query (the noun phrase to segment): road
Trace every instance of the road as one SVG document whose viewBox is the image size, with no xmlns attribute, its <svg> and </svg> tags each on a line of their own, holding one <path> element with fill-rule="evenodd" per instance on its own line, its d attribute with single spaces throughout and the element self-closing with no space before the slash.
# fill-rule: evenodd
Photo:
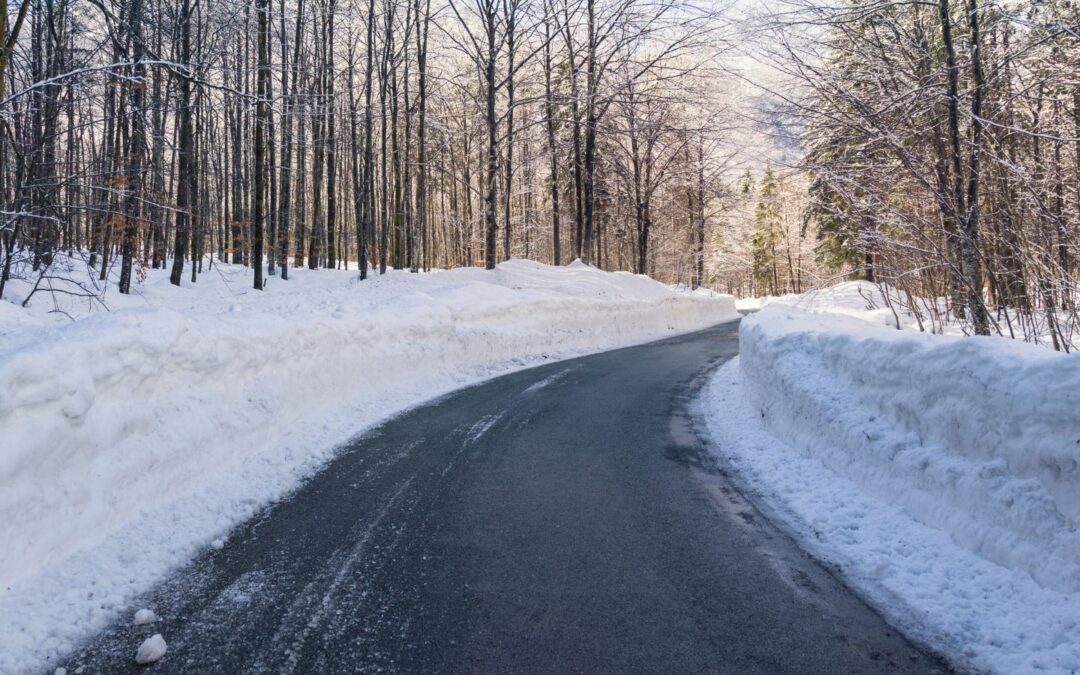
<svg viewBox="0 0 1080 675">
<path fill-rule="evenodd" d="M 300 489 L 234 531 L 221 550 L 209 550 L 139 602 L 162 616 L 152 626 L 115 625 L 62 665 L 85 672 L 135 672 L 134 652 L 143 638 L 160 631 L 168 643 L 168 654 L 153 670 L 200 673 L 281 672 L 657 672 L 808 673 L 943 672 L 942 661 L 909 642 L 760 514 L 703 450 L 685 407 L 709 371 L 737 353 L 736 321 L 693 334 L 521 371 L 460 391 L 394 418 L 354 441 Z"/>
</svg>

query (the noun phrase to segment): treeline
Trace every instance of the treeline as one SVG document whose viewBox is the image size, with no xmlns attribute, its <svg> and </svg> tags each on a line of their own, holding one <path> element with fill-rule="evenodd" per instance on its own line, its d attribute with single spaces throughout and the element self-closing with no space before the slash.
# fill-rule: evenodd
<svg viewBox="0 0 1080 675">
<path fill-rule="evenodd" d="M 38 0 L 24 0 L 5 15 L 0 102 L 0 257 L 0 297 L 9 278 L 67 282 L 66 291 L 101 295 L 114 270 L 120 292 L 129 293 L 145 268 L 169 268 L 174 285 L 195 282 L 205 266 L 222 261 L 251 266 L 254 288 L 264 288 L 268 275 L 287 279 L 290 267 L 378 270 L 486 265 L 517 255 L 562 265 L 575 257 L 607 269 L 629 269 L 699 286 L 703 280 L 710 203 L 719 192 L 721 168 L 711 153 L 719 135 L 714 91 L 706 81 L 717 17 L 691 6 L 636 0 Z"/>
<path fill-rule="evenodd" d="M 813 35 L 798 27 L 792 13 L 776 20 L 779 52 L 789 72 L 806 90 L 801 109 L 808 152 L 803 167 L 810 175 L 808 218 L 819 229 L 821 259 L 835 269 L 854 271 L 867 279 L 896 286 L 931 323 L 958 317 L 976 334 L 996 333 L 1048 342 L 1058 349 L 1068 349 L 1078 323 L 1077 310 L 1080 210 L 1080 10 L 1075 3 L 1062 1 L 937 0 L 928 2 L 848 2 L 821 7 L 808 2 L 797 11 L 799 26 L 814 25 Z M 942 300 L 919 304 L 917 297 Z"/>
</svg>

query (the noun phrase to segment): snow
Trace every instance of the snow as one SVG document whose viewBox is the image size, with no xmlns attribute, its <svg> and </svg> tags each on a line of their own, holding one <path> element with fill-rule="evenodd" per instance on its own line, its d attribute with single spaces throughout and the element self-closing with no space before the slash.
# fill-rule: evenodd
<svg viewBox="0 0 1080 675">
<path fill-rule="evenodd" d="M 908 633 L 942 651 L 962 667 L 994 672 L 1077 672 L 1080 663 L 1080 357 L 1000 338 L 950 337 L 890 329 L 859 318 L 772 303 L 742 321 L 739 357 L 712 377 L 698 405 L 715 452 L 814 555 L 837 566 L 846 578 Z"/>
<path fill-rule="evenodd" d="M 899 290 L 887 285 L 878 285 L 865 281 L 850 281 L 810 290 L 804 293 L 739 299 L 735 302 L 738 310 L 758 310 L 766 306 L 777 304 L 794 307 L 807 312 L 841 314 L 858 318 L 870 323 L 919 331 L 919 323 L 911 313 L 900 309 L 908 305 L 908 301 Z M 956 326 L 956 334 L 962 334 L 960 327 Z"/>
<path fill-rule="evenodd" d="M 797 294 L 738 299 L 735 304 L 738 310 L 757 310 L 769 305 L 785 305 L 816 314 L 840 314 L 854 317 L 875 325 L 882 325 L 901 330 L 960 336 L 969 334 L 971 326 L 950 313 L 945 298 L 918 297 L 885 283 L 877 284 L 862 280 L 843 282 Z M 1013 308 L 1008 310 L 996 309 L 991 312 L 991 332 L 1000 337 L 1022 340 L 1052 348 L 1053 340 L 1045 309 L 1028 315 Z M 1080 333 L 1074 330 L 1074 322 L 1068 311 L 1060 310 L 1052 314 L 1063 339 L 1070 345 L 1069 351 L 1080 351 Z"/>
<path fill-rule="evenodd" d="M 167 645 L 161 634 L 156 634 L 146 639 L 138 648 L 135 658 L 136 663 L 140 665 L 146 665 L 160 660 L 165 654 L 167 650 Z"/>
<path fill-rule="evenodd" d="M 34 295 L 28 311 L 15 306 L 29 287 L 15 279 L 0 306 L 0 606 L 0 672 L 39 671 L 132 606 L 132 599 L 268 503 L 283 496 L 332 457 L 339 445 L 381 420 L 444 393 L 515 369 L 696 330 L 736 316 L 731 297 L 675 290 L 639 275 L 601 272 L 580 263 L 562 269 L 514 259 L 493 271 L 463 269 L 425 274 L 394 272 L 359 282 L 355 271 L 293 269 L 287 282 L 271 277 L 264 293 L 250 289 L 250 270 L 217 264 L 192 285 L 170 286 L 167 271 L 151 269 L 136 295 L 108 295 L 109 312 L 85 297 Z"/>
<path fill-rule="evenodd" d="M 137 611 L 134 616 L 133 625 L 137 626 L 146 625 L 154 622 L 157 620 L 157 616 L 152 610 L 143 608 Z"/>
</svg>

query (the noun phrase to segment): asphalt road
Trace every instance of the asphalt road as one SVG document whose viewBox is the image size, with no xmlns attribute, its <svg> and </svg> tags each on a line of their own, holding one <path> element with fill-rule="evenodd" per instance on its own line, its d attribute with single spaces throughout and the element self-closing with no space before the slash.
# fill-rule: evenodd
<svg viewBox="0 0 1080 675">
<path fill-rule="evenodd" d="M 162 616 L 156 624 L 135 628 L 124 622 L 99 636 L 63 665 L 83 673 L 135 671 L 134 654 L 143 637 L 160 631 L 168 643 L 168 654 L 151 669 L 167 672 L 220 673 L 457 672 L 852 673 L 945 671 L 941 661 L 909 642 L 759 513 L 704 451 L 685 409 L 707 372 L 737 353 L 737 322 L 697 333 L 514 373 L 448 396 L 399 416 L 350 443 L 336 459 L 289 497 L 235 530 L 221 551 L 209 550 L 140 602 Z"/>
</svg>

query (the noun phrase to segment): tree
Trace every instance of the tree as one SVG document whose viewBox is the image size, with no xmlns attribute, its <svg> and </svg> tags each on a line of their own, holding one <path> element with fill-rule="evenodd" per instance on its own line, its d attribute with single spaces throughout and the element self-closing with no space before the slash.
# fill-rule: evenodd
<svg viewBox="0 0 1080 675">
<path fill-rule="evenodd" d="M 754 219 L 755 229 L 752 241 L 753 261 L 753 276 L 756 283 L 768 289 L 768 295 L 777 295 L 779 291 L 779 276 L 777 268 L 777 248 L 779 243 L 781 226 L 777 184 L 772 169 L 767 167 L 760 189 Z"/>
</svg>

